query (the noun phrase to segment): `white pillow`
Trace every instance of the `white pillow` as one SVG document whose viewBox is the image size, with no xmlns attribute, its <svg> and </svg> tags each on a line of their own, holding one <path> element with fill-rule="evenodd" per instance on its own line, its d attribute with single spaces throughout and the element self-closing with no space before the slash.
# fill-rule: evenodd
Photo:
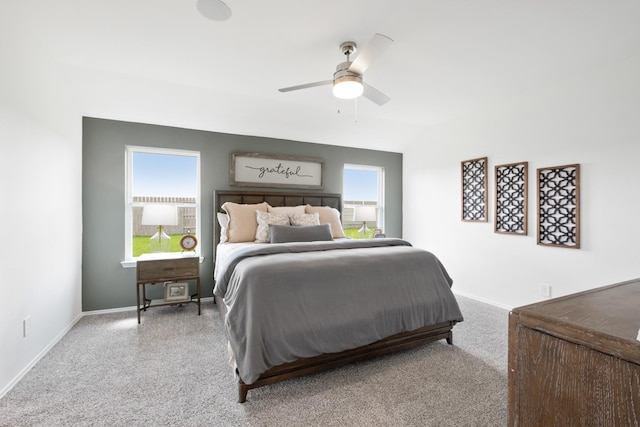
<svg viewBox="0 0 640 427">
<path fill-rule="evenodd" d="M 265 243 L 270 242 L 269 226 L 273 224 L 274 225 L 283 225 L 290 226 L 289 217 L 287 214 L 275 213 L 270 213 L 257 210 L 256 213 L 257 224 L 258 224 L 255 236 L 255 243 Z"/>
<path fill-rule="evenodd" d="M 315 213 L 319 213 L 320 224 L 330 224 L 333 238 L 345 238 L 346 236 L 343 231 L 342 224 L 340 218 L 340 213 L 337 209 L 326 206 L 316 206 L 306 205 L 305 210 L 307 214 Z"/>
<path fill-rule="evenodd" d="M 227 233 L 228 215 L 225 213 L 221 212 L 217 213 L 217 219 L 220 226 L 220 243 L 223 243 L 227 241 Z"/>
<path fill-rule="evenodd" d="M 318 212 L 311 214 L 293 214 L 289 216 L 290 222 L 292 226 L 311 226 L 320 225 L 319 214 Z"/>
<path fill-rule="evenodd" d="M 269 205 L 268 207 L 268 211 L 269 213 L 273 213 L 286 214 L 290 216 L 294 214 L 305 214 L 305 206 L 301 205 L 293 207 L 288 206 L 278 207 L 273 207 Z"/>
</svg>

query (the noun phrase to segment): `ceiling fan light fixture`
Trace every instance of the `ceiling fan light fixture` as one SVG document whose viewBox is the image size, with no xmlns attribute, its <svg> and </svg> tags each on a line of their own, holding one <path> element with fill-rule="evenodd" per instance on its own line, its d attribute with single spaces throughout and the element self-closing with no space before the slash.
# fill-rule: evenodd
<svg viewBox="0 0 640 427">
<path fill-rule="evenodd" d="M 349 67 L 352 63 L 347 61 L 340 64 L 336 67 L 336 72 L 334 73 L 333 88 L 333 93 L 335 97 L 342 99 L 353 99 L 362 95 L 364 90 L 362 82 L 362 76 L 356 73 L 349 71 Z"/>
<path fill-rule="evenodd" d="M 360 78 L 350 76 L 346 76 L 337 81 L 334 82 L 333 91 L 334 96 L 341 99 L 353 99 L 358 97 L 362 95 L 364 90 L 362 83 Z"/>
<path fill-rule="evenodd" d="M 336 98 L 343 99 L 353 99 L 363 96 L 379 106 L 383 105 L 390 101 L 389 97 L 368 84 L 365 92 L 364 88 L 363 77 L 364 73 L 368 68 L 372 61 L 378 57 L 394 40 L 384 35 L 376 33 L 363 50 L 354 61 L 350 61 L 350 56 L 356 52 L 357 46 L 355 42 L 349 41 L 343 42 L 340 46 L 341 53 L 346 56 L 346 60 L 337 66 L 332 79 L 277 89 L 281 92 L 288 92 L 328 85 L 333 84 L 333 94 Z"/>
</svg>

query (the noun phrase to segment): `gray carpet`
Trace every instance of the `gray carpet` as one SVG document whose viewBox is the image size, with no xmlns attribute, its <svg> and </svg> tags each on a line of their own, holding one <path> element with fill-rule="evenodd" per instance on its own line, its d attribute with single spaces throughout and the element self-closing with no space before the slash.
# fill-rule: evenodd
<svg viewBox="0 0 640 427">
<path fill-rule="evenodd" d="M 0 426 L 114 426 L 118 425 L 247 426 L 497 426 L 507 425 L 507 311 L 463 297 L 457 296 L 466 320 L 454 327 L 454 346 L 447 345 L 444 341 L 428 344 L 419 348 L 330 371 L 249 391 L 247 403 L 238 404 L 236 383 L 228 366 L 220 313 L 212 302 L 204 303 L 201 317 L 197 315 L 197 307 L 193 304 L 183 307 L 159 307 L 142 314 L 142 324 L 137 326 L 136 311 L 85 316 L 68 333 L 0 402 Z"/>
</svg>

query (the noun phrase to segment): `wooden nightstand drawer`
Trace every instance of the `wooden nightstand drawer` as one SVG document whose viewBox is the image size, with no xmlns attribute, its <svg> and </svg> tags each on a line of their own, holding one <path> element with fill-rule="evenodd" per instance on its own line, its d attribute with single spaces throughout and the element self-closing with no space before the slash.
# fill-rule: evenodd
<svg viewBox="0 0 640 427">
<path fill-rule="evenodd" d="M 190 257 L 188 258 L 137 261 L 137 280 L 139 283 L 143 282 L 147 283 L 154 282 L 169 281 L 179 279 L 199 276 L 199 261 L 198 257 Z"/>
</svg>

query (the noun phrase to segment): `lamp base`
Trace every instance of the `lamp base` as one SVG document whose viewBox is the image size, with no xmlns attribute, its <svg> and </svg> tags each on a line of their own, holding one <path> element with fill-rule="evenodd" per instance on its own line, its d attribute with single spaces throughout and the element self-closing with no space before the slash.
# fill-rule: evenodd
<svg viewBox="0 0 640 427">
<path fill-rule="evenodd" d="M 169 252 L 170 248 L 170 242 L 171 238 L 164 231 L 161 226 L 159 229 L 150 239 L 150 249 L 151 253 Z"/>
<path fill-rule="evenodd" d="M 362 239 L 369 238 L 370 236 L 370 230 L 367 226 L 366 221 L 365 223 L 364 221 L 362 226 L 358 231 L 358 238 Z"/>
</svg>

